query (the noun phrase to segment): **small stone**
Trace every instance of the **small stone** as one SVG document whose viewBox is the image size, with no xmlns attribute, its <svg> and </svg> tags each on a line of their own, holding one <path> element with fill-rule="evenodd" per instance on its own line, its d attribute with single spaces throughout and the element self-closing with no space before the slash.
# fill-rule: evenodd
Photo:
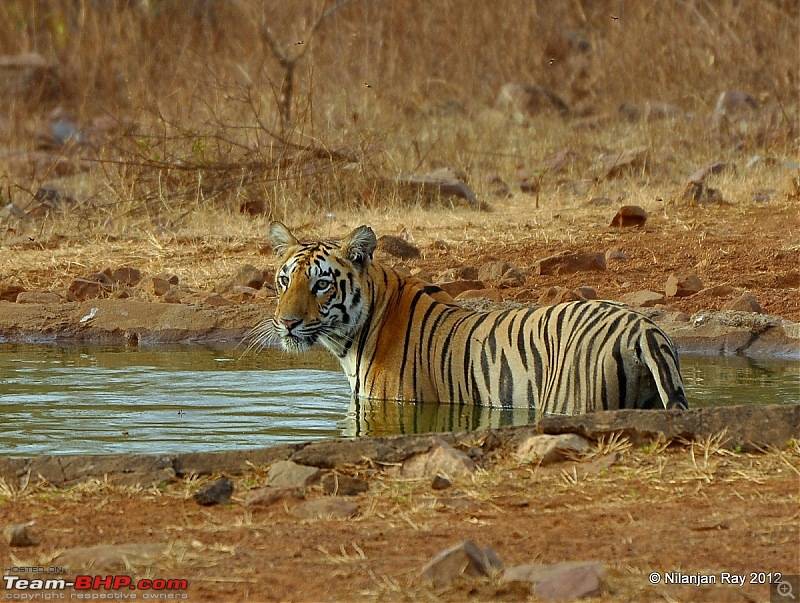
<svg viewBox="0 0 800 603">
<path fill-rule="evenodd" d="M 405 260 L 417 259 L 421 257 L 420 249 L 399 236 L 391 235 L 384 235 L 378 238 L 378 244 L 377 248 L 392 256 Z"/>
<path fill-rule="evenodd" d="M 435 490 L 440 490 L 449 488 L 452 486 L 452 482 L 448 479 L 440 475 L 436 475 L 433 479 L 431 484 L 431 488 Z"/>
<path fill-rule="evenodd" d="M 491 548 L 481 548 L 473 540 L 468 540 L 448 548 L 440 552 L 425 565 L 422 570 L 423 578 L 433 583 L 434 588 L 443 588 L 450 585 L 463 575 L 475 577 L 487 577 L 502 569 L 502 563 Z"/>
<path fill-rule="evenodd" d="M 476 280 L 458 280 L 456 281 L 450 281 L 437 283 L 438 288 L 439 287 L 452 297 L 455 298 L 465 291 L 476 289 L 482 290 L 487 288 L 482 281 Z"/>
<path fill-rule="evenodd" d="M 145 279 L 142 283 L 142 289 L 147 293 L 159 297 L 163 296 L 171 289 L 171 285 L 169 281 L 163 278 L 156 276 Z"/>
<path fill-rule="evenodd" d="M 261 289 L 270 276 L 268 272 L 261 270 L 250 264 L 244 264 L 231 276 L 225 279 L 214 287 L 214 291 L 218 293 L 225 293 L 234 290 L 237 286 L 241 286 L 256 290 Z"/>
<path fill-rule="evenodd" d="M 552 305 L 572 301 L 578 301 L 583 299 L 580 295 L 573 291 L 561 286 L 552 286 L 544 291 L 537 300 L 537 304 L 542 305 Z"/>
<path fill-rule="evenodd" d="M 193 497 L 198 504 L 205 506 L 220 504 L 225 504 L 229 501 L 234 490 L 234 485 L 232 481 L 227 478 L 223 477 L 198 490 Z"/>
<path fill-rule="evenodd" d="M 415 267 L 410 269 L 410 276 L 418 279 L 426 283 L 432 283 L 433 279 L 430 273 L 419 267 Z"/>
<path fill-rule="evenodd" d="M 186 293 L 178 289 L 171 289 L 161 296 L 161 301 L 165 303 L 182 303 L 185 297 Z"/>
<path fill-rule="evenodd" d="M 682 194 L 681 199 L 686 202 L 693 204 L 722 204 L 724 201 L 722 194 L 719 190 L 709 187 L 702 182 L 690 182 Z"/>
<path fill-rule="evenodd" d="M 731 310 L 749 312 L 763 314 L 765 313 L 763 309 L 756 300 L 750 293 L 746 292 L 735 299 L 725 304 L 724 309 L 727 310 Z"/>
<path fill-rule="evenodd" d="M 346 519 L 354 517 L 357 513 L 359 508 L 357 504 L 340 497 L 325 497 L 325 498 L 310 500 L 302 502 L 296 505 L 290 510 L 290 514 L 301 519 Z"/>
<path fill-rule="evenodd" d="M 7 543 L 12 547 L 17 547 L 34 546 L 37 544 L 30 531 L 28 524 L 11 524 L 4 528 L 3 533 Z"/>
<path fill-rule="evenodd" d="M 589 300 L 596 300 L 598 297 L 596 290 L 592 287 L 588 286 L 580 286 L 572 291 L 577 295 L 578 295 L 584 299 Z"/>
<path fill-rule="evenodd" d="M 20 294 L 21 293 L 27 290 L 20 285 L 16 284 L 8 283 L 0 283 L 0 300 L 4 301 L 15 302 Z"/>
<path fill-rule="evenodd" d="M 62 298 L 57 293 L 51 292 L 43 292 L 23 291 L 18 294 L 16 301 L 16 303 L 23 304 L 42 304 L 59 303 Z"/>
<path fill-rule="evenodd" d="M 605 257 L 607 262 L 614 260 L 615 261 L 626 261 L 630 259 L 630 257 L 627 253 L 617 250 L 607 250 L 605 253 Z"/>
<path fill-rule="evenodd" d="M 640 172 L 648 166 L 649 151 L 646 146 L 636 148 L 617 153 L 613 153 L 607 154 L 601 157 L 595 169 L 599 176 L 606 179 L 613 178 L 632 172 Z"/>
<path fill-rule="evenodd" d="M 321 476 L 321 471 L 317 468 L 299 464 L 292 461 L 284 460 L 278 460 L 270 468 L 267 475 L 267 485 L 275 487 L 296 487 L 301 488 L 318 482 Z"/>
<path fill-rule="evenodd" d="M 665 289 L 665 293 L 667 297 L 683 297 L 693 295 L 701 291 L 704 287 L 703 283 L 694 272 L 689 274 L 672 274 L 668 277 Z"/>
<path fill-rule="evenodd" d="M 534 457 L 540 460 L 542 465 L 563 461 L 571 455 L 582 454 L 588 452 L 590 448 L 588 441 L 584 438 L 576 434 L 561 434 L 557 435 L 536 435 L 530 436 L 521 442 L 517 448 L 517 454 L 522 457 Z"/>
<path fill-rule="evenodd" d="M 279 502 L 287 500 L 303 500 L 305 496 L 301 488 L 286 488 L 267 486 L 250 491 L 245 498 L 243 505 L 250 507 L 269 507 Z"/>
<path fill-rule="evenodd" d="M 225 306 L 229 306 L 235 303 L 216 293 L 211 293 L 209 294 L 202 294 L 197 296 L 200 302 L 207 305 L 218 307 Z"/>
<path fill-rule="evenodd" d="M 434 436 L 431 438 L 433 444 L 427 452 L 416 454 L 405 460 L 400 468 L 393 467 L 387 472 L 391 475 L 398 475 L 405 478 L 415 479 L 440 475 L 452 477 L 459 475 L 472 474 L 477 468 L 475 462 L 464 453 L 454 448 L 440 438 Z"/>
<path fill-rule="evenodd" d="M 471 289 L 462 292 L 455 297 L 456 300 L 462 300 L 480 298 L 488 299 L 499 302 L 503 300 L 502 294 L 498 291 L 493 289 Z"/>
<path fill-rule="evenodd" d="M 68 291 L 73 295 L 76 300 L 81 301 L 103 297 L 111 293 L 112 289 L 110 282 L 108 284 L 88 278 L 77 278 L 73 280 L 69 287 Z"/>
<path fill-rule="evenodd" d="M 179 280 L 178 276 L 173 273 L 167 272 L 163 272 L 156 275 L 154 277 L 167 281 L 171 285 L 175 286 L 179 284 Z"/>
<path fill-rule="evenodd" d="M 567 275 L 582 271 L 603 271 L 607 268 L 604 253 L 588 252 L 581 253 L 563 252 L 562 253 L 547 257 L 535 262 L 533 269 L 534 273 L 538 275 Z"/>
<path fill-rule="evenodd" d="M 598 562 L 564 562 L 550 565 L 538 564 L 521 565 L 506 569 L 501 579 L 501 583 L 522 582 L 531 584 L 531 592 L 539 599 L 550 601 L 569 601 L 580 598 L 600 595 L 601 580 L 606 574 L 605 566 Z"/>
<path fill-rule="evenodd" d="M 227 296 L 227 298 L 236 303 L 243 303 L 255 299 L 255 298 L 259 290 L 247 286 L 235 285 Z"/>
<path fill-rule="evenodd" d="M 360 478 L 334 473 L 330 473 L 322 476 L 321 483 L 323 492 L 327 495 L 350 496 L 355 496 L 368 491 L 369 485 L 367 481 Z"/>
<path fill-rule="evenodd" d="M 112 282 L 119 285 L 123 285 L 132 287 L 137 285 L 141 281 L 142 277 L 140 269 L 124 266 L 116 269 L 109 275 Z"/>
<path fill-rule="evenodd" d="M 635 226 L 642 227 L 646 222 L 648 217 L 646 211 L 641 207 L 633 205 L 627 205 L 621 207 L 611 221 L 610 226 L 615 227 L 631 227 Z"/>
<path fill-rule="evenodd" d="M 664 295 L 660 293 L 648 290 L 636 291 L 638 292 L 627 293 L 619 297 L 621 301 L 633 307 L 652 307 L 658 304 L 662 304 L 666 303 L 666 299 Z"/>
<path fill-rule="evenodd" d="M 483 281 L 499 281 L 507 271 L 515 268 L 513 265 L 507 262 L 499 261 L 491 261 L 482 265 L 479 269 L 477 279 Z"/>
</svg>

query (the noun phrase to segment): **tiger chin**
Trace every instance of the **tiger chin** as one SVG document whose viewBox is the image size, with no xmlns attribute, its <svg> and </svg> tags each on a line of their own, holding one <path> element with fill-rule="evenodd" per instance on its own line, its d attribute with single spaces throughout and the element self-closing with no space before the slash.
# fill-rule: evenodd
<svg viewBox="0 0 800 603">
<path fill-rule="evenodd" d="M 618 304 L 601 301 L 577 301 L 545 307 L 475 312 L 461 307 L 442 289 L 402 274 L 372 259 L 378 241 L 372 229 L 361 225 L 340 241 L 300 242 L 283 223 L 272 222 L 268 238 L 281 262 L 274 279 L 278 299 L 275 314 L 257 325 L 248 336 L 253 346 L 279 343 L 286 352 L 302 353 L 318 342 L 338 358 L 356 397 L 417 402 L 432 402 L 535 409 L 537 414 L 579 414 L 598 410 L 688 408 L 676 347 L 666 334 L 644 316 Z"/>
</svg>

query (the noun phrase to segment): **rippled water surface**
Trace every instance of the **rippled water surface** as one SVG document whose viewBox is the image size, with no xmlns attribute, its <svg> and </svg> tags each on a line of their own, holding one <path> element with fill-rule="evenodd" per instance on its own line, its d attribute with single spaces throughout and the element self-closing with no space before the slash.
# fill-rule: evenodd
<svg viewBox="0 0 800 603">
<path fill-rule="evenodd" d="M 243 356 L 241 350 L 179 347 L 171 349 L 57 346 L 33 346 L 2 344 L 0 348 L 0 410 L 4 423 L 0 438 L 0 455 L 136 452 L 170 452 L 261 447 L 282 443 L 333 437 L 468 429 L 530 422 L 533 416 L 525 410 L 507 411 L 445 405 L 420 405 L 385 402 L 351 403 L 348 384 L 337 363 L 321 350 L 304 356 L 289 356 L 273 349 Z M 683 373 L 691 405 L 800 403 L 800 361 L 755 361 L 741 357 L 682 357 Z"/>
</svg>

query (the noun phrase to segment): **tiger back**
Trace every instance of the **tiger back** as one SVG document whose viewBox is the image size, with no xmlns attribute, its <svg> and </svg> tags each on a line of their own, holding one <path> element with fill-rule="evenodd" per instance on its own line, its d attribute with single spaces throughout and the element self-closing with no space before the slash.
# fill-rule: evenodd
<svg viewBox="0 0 800 603">
<path fill-rule="evenodd" d="M 439 288 L 405 276 L 371 259 L 378 240 L 366 225 L 356 229 L 341 242 L 300 243 L 283 224 L 276 222 L 270 226 L 270 240 L 283 262 L 276 274 L 277 307 L 274 315 L 254 328 L 250 340 L 262 344 L 278 340 L 286 351 L 302 352 L 319 342 L 339 359 L 355 395 L 373 399 L 530 408 L 542 413 L 574 414 L 616 408 L 688 408 L 675 347 L 667 336 L 646 317 L 611 302 L 583 301 L 546 307 L 476 312 L 459 307 Z"/>
</svg>

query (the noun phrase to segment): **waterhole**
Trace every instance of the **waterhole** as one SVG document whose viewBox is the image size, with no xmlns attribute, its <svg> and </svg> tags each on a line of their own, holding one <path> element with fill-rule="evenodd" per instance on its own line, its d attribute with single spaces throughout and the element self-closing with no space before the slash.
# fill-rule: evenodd
<svg viewBox="0 0 800 603">
<path fill-rule="evenodd" d="M 0 455 L 23 456 L 42 454 L 160 453 L 252 448 L 324 438 L 461 430 L 532 422 L 534 416 L 526 410 L 509 411 L 468 406 L 351 401 L 347 380 L 335 361 L 324 350 L 293 357 L 274 349 L 246 355 L 240 350 L 181 347 L 175 348 L 56 346 L 1 344 L 0 349 L 0 412 L 4 423 L 0 436 Z M 755 360 L 742 357 L 682 356 L 682 371 L 690 403 L 693 407 L 740 404 L 800 403 L 800 362 L 796 360 Z"/>
</svg>

